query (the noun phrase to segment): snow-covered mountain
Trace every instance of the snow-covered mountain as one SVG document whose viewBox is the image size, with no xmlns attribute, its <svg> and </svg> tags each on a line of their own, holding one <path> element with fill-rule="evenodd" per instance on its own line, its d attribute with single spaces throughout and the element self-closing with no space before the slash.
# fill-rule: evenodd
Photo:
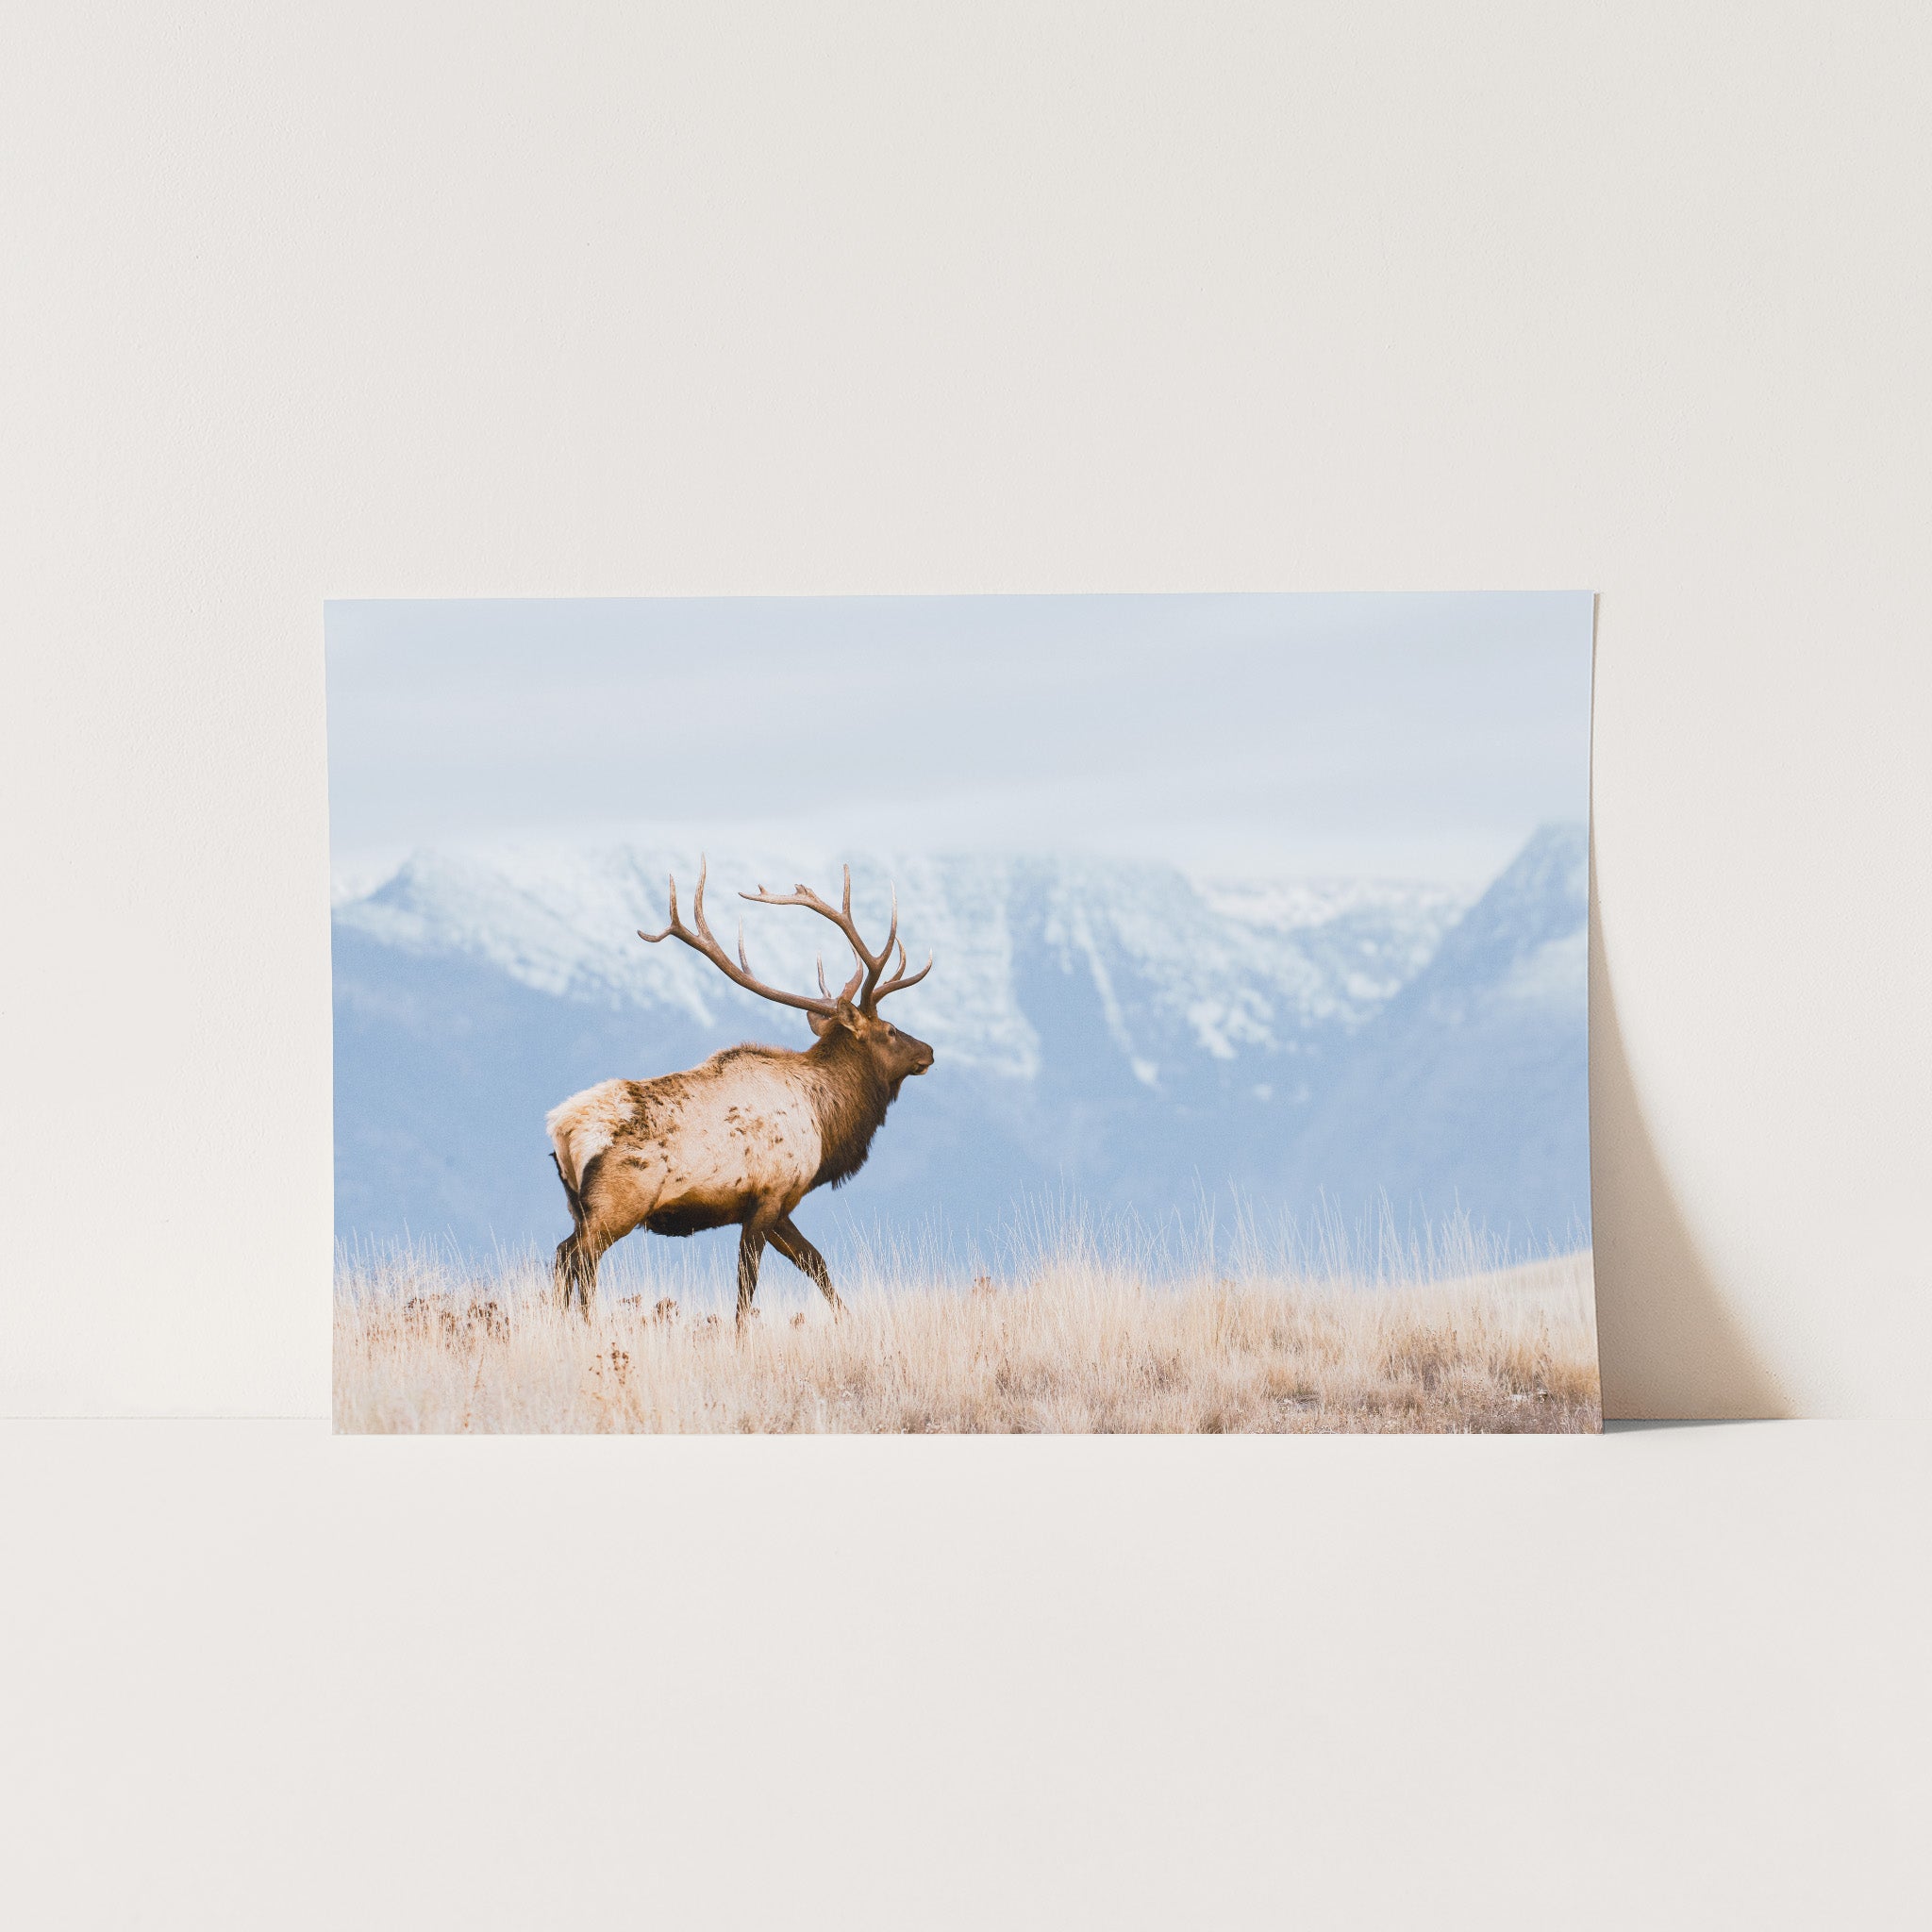
<svg viewBox="0 0 1932 1932">
<path fill-rule="evenodd" d="M 1398 1215 L 1462 1209 L 1525 1245 L 1588 1226 L 1584 836 L 1581 827 L 1545 827 L 1481 896 L 1432 884 L 1191 877 L 1162 865 L 975 855 L 855 858 L 853 902 L 863 930 L 882 936 L 893 882 L 908 945 L 937 957 L 930 980 L 893 998 L 892 1016 L 935 1045 L 935 1072 L 907 1089 L 859 1177 L 807 1209 L 817 1227 L 879 1219 L 979 1233 L 1046 1191 L 1159 1216 L 1233 1186 L 1254 1208 L 1306 1213 L 1320 1201 L 1351 1215 L 1386 1191 Z M 641 944 L 635 930 L 663 924 L 665 874 L 675 871 L 686 909 L 699 870 L 696 852 L 529 843 L 414 855 L 372 891 L 341 893 L 335 910 L 338 1222 L 342 1234 L 453 1233 L 462 1241 L 558 1238 L 564 1222 L 541 1121 L 554 1102 L 598 1078 L 672 1071 L 741 1038 L 808 1044 L 803 1019 L 742 993 L 686 948 Z M 754 967 L 767 981 L 809 989 L 821 950 L 829 974 L 843 976 L 839 934 L 808 912 L 743 906 L 736 891 L 836 882 L 838 866 L 824 853 L 710 853 L 707 911 L 727 944 L 741 913 Z"/>
</svg>

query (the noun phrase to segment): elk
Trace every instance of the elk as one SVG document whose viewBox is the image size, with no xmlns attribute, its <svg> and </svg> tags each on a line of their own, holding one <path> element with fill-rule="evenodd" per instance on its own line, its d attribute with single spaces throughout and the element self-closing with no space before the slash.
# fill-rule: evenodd
<svg viewBox="0 0 1932 1932">
<path fill-rule="evenodd" d="M 739 897 L 761 905 L 804 907 L 838 926 L 858 963 L 840 992 L 831 992 L 820 956 L 818 998 L 763 984 L 751 971 L 741 917 L 735 963 L 714 937 L 705 913 L 706 864 L 702 858 L 690 927 L 680 919 L 675 876 L 669 880 L 669 924 L 638 936 L 651 945 L 675 937 L 706 958 L 738 987 L 806 1014 L 817 1040 L 805 1051 L 750 1043 L 726 1048 L 693 1069 L 642 1081 L 611 1079 L 576 1093 L 545 1117 L 574 1231 L 557 1248 L 554 1276 L 562 1307 L 577 1298 L 588 1320 L 600 1259 L 612 1244 L 638 1227 L 675 1238 L 728 1224 L 740 1225 L 736 1314 L 741 1331 L 751 1314 L 762 1254 L 768 1242 L 817 1285 L 836 1315 L 842 1307 L 824 1259 L 790 1218 L 805 1194 L 823 1185 L 841 1186 L 863 1166 L 877 1130 L 907 1077 L 924 1074 L 934 1062 L 933 1049 L 878 1016 L 881 1001 L 926 977 L 933 959 L 908 976 L 894 890 L 888 938 L 876 954 L 867 947 L 852 916 L 850 866 L 838 908 L 801 884 L 783 896 L 760 887 Z"/>
</svg>

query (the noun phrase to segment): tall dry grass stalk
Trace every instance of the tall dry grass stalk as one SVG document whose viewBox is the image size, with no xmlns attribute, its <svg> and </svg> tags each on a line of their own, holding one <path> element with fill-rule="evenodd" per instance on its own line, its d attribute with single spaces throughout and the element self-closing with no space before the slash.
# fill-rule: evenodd
<svg viewBox="0 0 1932 1932">
<path fill-rule="evenodd" d="M 1591 1257 L 1587 1250 L 1523 1266 L 1406 1282 L 1255 1271 L 1154 1278 L 1077 1241 L 1012 1279 L 962 1282 L 874 1269 L 843 1290 L 848 1311 L 835 1322 L 818 1300 L 760 1288 L 761 1314 L 739 1335 L 727 1308 L 644 1292 L 604 1296 L 590 1321 L 557 1307 L 546 1270 L 521 1260 L 482 1278 L 419 1253 L 346 1262 L 338 1277 L 334 1364 L 336 1428 L 355 1432 L 934 1432 L 1596 1431 L 1601 1424 Z"/>
</svg>

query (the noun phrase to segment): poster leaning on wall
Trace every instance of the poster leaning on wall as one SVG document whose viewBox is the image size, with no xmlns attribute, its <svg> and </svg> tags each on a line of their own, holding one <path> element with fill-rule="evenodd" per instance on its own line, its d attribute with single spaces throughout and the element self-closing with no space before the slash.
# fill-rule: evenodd
<svg viewBox="0 0 1932 1932">
<path fill-rule="evenodd" d="M 943 1431 L 1594 1430 L 1600 1426 L 1590 1237 L 1586 986 L 1591 598 L 1576 593 L 333 603 L 327 607 L 336 1090 L 335 1420 L 340 1430 Z"/>
</svg>

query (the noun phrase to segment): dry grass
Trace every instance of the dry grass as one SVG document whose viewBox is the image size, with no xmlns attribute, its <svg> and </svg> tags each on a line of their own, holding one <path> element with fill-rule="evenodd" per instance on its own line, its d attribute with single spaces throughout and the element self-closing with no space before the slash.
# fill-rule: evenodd
<svg viewBox="0 0 1932 1932">
<path fill-rule="evenodd" d="M 604 1297 L 591 1321 L 558 1310 L 536 1264 L 511 1265 L 485 1280 L 410 1256 L 344 1269 L 339 1277 L 335 1339 L 335 1426 L 354 1432 L 1063 1432 L 1596 1431 L 1601 1419 L 1590 1253 L 1451 1278 L 1375 1284 L 1254 1272 L 1157 1282 L 1078 1248 L 1009 1282 L 866 1279 L 847 1290 L 843 1319 L 761 1287 L 761 1313 L 740 1338 L 730 1318 L 652 1292 Z"/>
</svg>

